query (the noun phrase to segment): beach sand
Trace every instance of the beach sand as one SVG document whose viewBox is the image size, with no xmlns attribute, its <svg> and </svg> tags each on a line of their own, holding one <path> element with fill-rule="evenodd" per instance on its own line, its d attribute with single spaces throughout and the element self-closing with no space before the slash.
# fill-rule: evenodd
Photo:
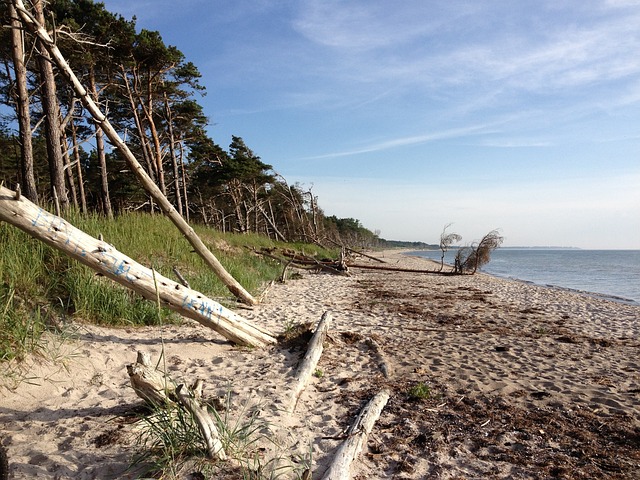
<svg viewBox="0 0 640 480">
<path fill-rule="evenodd" d="M 273 454 L 303 469 L 305 459 L 312 458 L 314 478 L 321 479 L 348 427 L 365 403 L 385 387 L 392 394 L 352 471 L 353 478 L 444 479 L 640 478 L 640 306 L 478 274 L 470 277 L 355 269 L 346 277 L 302 271 L 301 278 L 271 287 L 262 305 L 237 313 L 279 335 L 299 324 L 317 323 L 325 312 L 331 312 L 332 321 L 322 357 L 293 414 L 285 413 L 291 376 L 305 351 L 292 345 L 253 349 L 235 347 L 212 331 L 190 320 L 182 325 L 115 329 L 75 323 L 66 328 L 75 333 L 63 343 L 51 334 L 42 355 L 28 359 L 22 375 L 6 366 L 0 392 L 0 440 L 7 450 L 12 478 L 92 479 L 137 478 L 127 467 L 135 450 L 132 412 L 140 411 L 141 402 L 130 387 L 126 369 L 140 350 L 150 352 L 155 362 L 164 349 L 164 365 L 175 380 L 205 379 L 205 398 L 230 398 L 228 413 L 233 418 L 257 416 L 270 443 L 259 451 L 266 461 Z M 420 269 L 438 268 L 435 263 L 392 250 L 377 254 L 386 264 L 359 258 L 358 263 Z M 411 394 L 422 385 L 423 399 Z"/>
</svg>

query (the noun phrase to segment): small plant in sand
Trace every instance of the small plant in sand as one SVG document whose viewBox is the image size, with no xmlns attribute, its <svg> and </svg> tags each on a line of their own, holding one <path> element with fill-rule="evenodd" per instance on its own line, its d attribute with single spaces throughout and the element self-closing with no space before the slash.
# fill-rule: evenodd
<svg viewBox="0 0 640 480">
<path fill-rule="evenodd" d="M 313 374 L 316 378 L 322 378 L 324 374 L 322 370 L 320 369 L 316 369 Z"/>
<path fill-rule="evenodd" d="M 425 400 L 431 398 L 432 394 L 431 388 L 423 382 L 420 382 L 415 385 L 409 389 L 408 394 L 409 398 L 415 400 Z"/>
</svg>

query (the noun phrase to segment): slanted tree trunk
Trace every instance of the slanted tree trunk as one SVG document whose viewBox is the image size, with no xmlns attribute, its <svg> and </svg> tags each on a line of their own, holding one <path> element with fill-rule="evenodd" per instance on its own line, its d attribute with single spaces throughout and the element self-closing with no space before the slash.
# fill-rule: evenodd
<svg viewBox="0 0 640 480">
<path fill-rule="evenodd" d="M 71 84 L 85 107 L 100 126 L 115 147 L 118 148 L 130 167 L 141 183 L 194 248 L 195 250 L 212 269 L 234 296 L 243 302 L 252 305 L 257 303 L 254 297 L 241 286 L 226 270 L 219 261 L 209 250 L 192 228 L 179 214 L 146 173 L 124 141 L 119 136 L 109 121 L 88 94 L 43 26 L 37 22 L 25 7 L 22 0 L 12 0 L 25 26 L 37 36 L 48 50 L 60 71 Z"/>
<path fill-rule="evenodd" d="M 73 149 L 73 156 L 75 164 L 76 169 L 76 173 L 78 180 L 78 188 L 80 196 L 80 201 L 82 213 L 86 215 L 88 213 L 84 183 L 80 154 L 77 136 L 77 128 L 76 124 L 74 120 L 71 121 L 71 126 Z"/>
<path fill-rule="evenodd" d="M 9 3 L 12 33 L 12 52 L 16 85 L 16 109 L 19 127 L 19 135 L 21 147 L 20 152 L 20 165 L 22 189 L 23 194 L 34 203 L 39 204 L 39 199 L 35 179 L 31 128 L 30 123 L 29 97 L 27 85 L 27 71 L 24 56 L 24 38 L 20 22 L 13 4 Z"/>
<path fill-rule="evenodd" d="M 120 252 L 106 242 L 96 239 L 76 228 L 62 218 L 51 214 L 33 204 L 27 199 L 4 187 L 0 187 L 0 220 L 11 224 L 109 278 L 133 290 L 145 298 L 154 301 L 158 298 L 163 305 L 212 329 L 236 344 L 259 347 L 276 342 L 274 336 L 268 332 L 253 325 L 243 318 L 197 291 L 189 289 L 136 262 Z"/>
<path fill-rule="evenodd" d="M 103 213 L 107 218 L 113 218 L 113 211 L 109 193 L 108 174 L 106 159 L 104 136 L 102 129 L 98 123 L 95 126 L 96 152 L 99 166 L 100 178 L 100 195 Z M 89 88 L 94 101 L 97 103 L 99 96 L 95 78 L 95 73 L 93 67 L 90 67 L 89 80 Z"/>
<path fill-rule="evenodd" d="M 66 147 L 63 153 L 64 169 L 66 177 L 71 193 L 71 200 L 73 203 L 73 205 L 77 210 L 79 206 L 77 198 L 77 193 L 75 180 L 73 175 L 74 171 L 72 167 L 70 156 L 69 157 L 68 139 L 64 137 L 63 143 Z"/>
<path fill-rule="evenodd" d="M 37 42 L 39 51 L 38 60 L 38 68 L 42 85 L 41 101 L 45 120 L 45 137 L 51 183 L 52 196 L 57 198 L 62 212 L 66 212 L 69 208 L 69 201 L 65 184 L 63 159 L 61 146 L 60 113 L 57 96 L 57 92 L 51 58 L 46 45 L 41 38 Z M 42 0 L 35 0 L 33 3 L 36 19 L 41 25 L 45 25 L 44 14 Z"/>
</svg>

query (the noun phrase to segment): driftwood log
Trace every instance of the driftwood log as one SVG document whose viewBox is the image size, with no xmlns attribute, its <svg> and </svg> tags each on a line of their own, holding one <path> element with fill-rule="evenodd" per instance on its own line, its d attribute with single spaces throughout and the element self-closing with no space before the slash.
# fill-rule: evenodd
<svg viewBox="0 0 640 480">
<path fill-rule="evenodd" d="M 145 352 L 138 352 L 137 360 L 135 364 L 127 365 L 127 371 L 130 378 L 131 385 L 138 396 L 152 405 L 160 405 L 168 401 L 175 392 L 176 386 L 170 377 L 158 370 L 151 363 L 149 354 Z"/>
<path fill-rule="evenodd" d="M 222 444 L 218 430 L 208 411 L 200 405 L 199 400 L 202 395 L 203 381 L 197 381 L 192 389 L 188 389 L 183 385 L 178 385 L 167 375 L 154 367 L 151 363 L 150 356 L 145 352 L 138 352 L 136 364 L 127 365 L 127 371 L 133 388 L 137 395 L 152 406 L 157 407 L 169 402 L 175 402 L 190 413 L 205 441 L 209 457 L 215 459 L 226 460 L 227 456 Z"/>
<path fill-rule="evenodd" d="M 191 414 L 205 440 L 207 447 L 209 458 L 217 458 L 221 460 L 226 460 L 227 456 L 222 444 L 219 433 L 208 411 L 199 404 L 198 399 L 198 394 L 190 393 L 183 385 L 179 385 L 176 390 L 176 395 L 181 405 L 185 407 Z"/>
<path fill-rule="evenodd" d="M 158 296 L 163 305 L 212 329 L 236 344 L 258 347 L 276 343 L 274 336 L 263 329 L 253 325 L 245 319 L 199 292 L 190 289 L 139 264 L 110 245 L 91 236 L 78 229 L 65 220 L 46 211 L 8 189 L 0 186 L 0 221 L 5 221 L 24 231 L 35 238 L 57 249 L 101 274 L 131 289 L 145 298 L 154 302 Z"/>
<path fill-rule="evenodd" d="M 297 370 L 292 383 L 290 391 L 290 399 L 287 408 L 287 412 L 294 413 L 299 397 L 315 370 L 322 353 L 324 340 L 326 339 L 328 327 L 332 319 L 330 312 L 325 312 L 319 322 L 308 346 L 308 349 Z"/>
<path fill-rule="evenodd" d="M 252 305 L 257 303 L 253 296 L 248 292 L 230 275 L 219 261 L 206 246 L 192 228 L 177 211 L 150 177 L 94 101 L 73 71 L 44 26 L 38 22 L 25 6 L 23 0 L 12 0 L 24 26 L 39 39 L 50 55 L 52 61 L 57 67 L 62 75 L 71 86 L 84 106 L 111 142 L 121 152 L 131 169 L 145 189 L 153 198 L 202 258 L 207 263 L 235 297 L 247 304 Z"/>
<path fill-rule="evenodd" d="M 347 480 L 351 478 L 351 466 L 362 450 L 373 427 L 380 415 L 390 396 L 389 390 L 383 390 L 373 397 L 361 411 L 347 432 L 348 437 L 338 449 L 330 466 L 322 478 L 322 480 Z"/>
</svg>

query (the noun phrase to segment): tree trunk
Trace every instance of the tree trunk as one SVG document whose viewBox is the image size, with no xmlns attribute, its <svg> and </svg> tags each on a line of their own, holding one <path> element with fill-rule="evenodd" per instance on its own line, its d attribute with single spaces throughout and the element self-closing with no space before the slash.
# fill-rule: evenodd
<svg viewBox="0 0 640 480">
<path fill-rule="evenodd" d="M 365 446 L 368 436 L 371 432 L 375 423 L 379 417 L 390 396 L 389 390 L 383 390 L 370 400 L 368 404 L 363 408 L 356 419 L 347 432 L 348 437 L 339 448 L 335 455 L 331 465 L 322 478 L 322 480 L 347 480 L 351 479 L 350 469 L 352 464 Z"/>
<path fill-rule="evenodd" d="M 4 187 L 0 187 L 0 219 L 19 228 L 35 238 L 61 251 L 78 261 L 120 284 L 133 290 L 148 300 L 156 301 L 158 297 L 163 305 L 212 329 L 236 344 L 258 347 L 277 342 L 270 333 L 251 324 L 247 320 L 198 292 L 187 288 L 134 261 L 107 243 L 94 238 L 76 228 L 63 219 L 49 213 L 33 204 L 24 197 L 17 198 L 16 193 Z"/>
<path fill-rule="evenodd" d="M 82 210 L 82 213 L 86 215 L 88 213 L 84 183 L 79 147 L 77 139 L 77 127 L 75 121 L 71 120 L 71 125 L 73 148 L 73 155 L 76 168 L 76 173 L 78 180 L 78 184 L 80 196 L 80 202 Z"/>
<path fill-rule="evenodd" d="M 164 95 L 166 121 L 167 121 L 169 136 L 169 148 L 172 165 L 174 181 L 174 187 L 175 203 L 179 214 L 183 216 L 183 207 L 181 194 L 180 179 L 177 158 L 175 150 L 175 138 L 174 134 L 172 114 L 166 93 Z"/>
<path fill-rule="evenodd" d="M 45 119 L 45 136 L 51 183 L 51 191 L 55 190 L 61 211 L 66 212 L 69 208 L 69 201 L 65 184 L 62 151 L 60 141 L 62 137 L 60 129 L 60 114 L 54 75 L 51 58 L 45 43 L 41 39 L 37 41 L 39 51 L 38 60 L 38 67 L 42 84 L 41 102 Z M 41 25 L 45 24 L 42 0 L 35 0 L 33 4 L 37 20 Z"/>
<path fill-rule="evenodd" d="M 103 131 L 99 124 L 95 124 L 96 151 L 99 165 L 100 179 L 100 194 L 103 213 L 109 219 L 113 218 L 113 211 L 110 199 L 108 179 L 108 172 L 107 168 L 105 147 Z M 89 86 L 92 97 L 97 104 L 99 96 L 95 79 L 95 73 L 93 68 L 91 66 L 89 76 Z"/>
<path fill-rule="evenodd" d="M 27 85 L 27 71 L 24 59 L 24 38 L 15 7 L 10 2 L 9 7 L 11 20 L 12 36 L 12 52 L 17 93 L 16 98 L 16 109 L 19 127 L 19 135 L 21 147 L 20 152 L 21 189 L 24 195 L 37 205 L 39 201 L 35 178 L 31 128 L 30 123 L 29 97 Z"/>
<path fill-rule="evenodd" d="M 187 222 L 190 222 L 189 205 L 188 200 L 187 181 L 185 168 L 184 157 L 184 149 L 182 139 L 179 143 L 180 149 L 180 156 L 181 178 L 183 190 L 184 215 Z"/>
<path fill-rule="evenodd" d="M 195 250 L 212 269 L 234 296 L 245 303 L 252 305 L 258 302 L 227 272 L 217 258 L 213 255 L 191 227 L 183 219 L 146 173 L 124 141 L 119 136 L 109 121 L 88 94 L 45 29 L 35 21 L 26 9 L 22 0 L 13 0 L 14 4 L 20 15 L 24 25 L 40 38 L 42 42 L 48 49 L 61 72 L 71 84 L 85 107 L 95 120 L 99 124 L 114 146 L 119 149 L 132 170 L 144 187 L 159 204 L 166 214 L 191 244 Z"/>
<path fill-rule="evenodd" d="M 127 74 L 123 66 L 121 66 L 122 79 L 126 87 L 129 102 L 136 127 L 137 130 L 143 159 L 147 168 L 147 172 L 153 182 L 156 182 L 157 173 L 155 170 L 155 163 L 151 163 L 151 153 L 143 126 L 138 111 L 138 104 L 135 99 Z"/>
<path fill-rule="evenodd" d="M 157 130 L 153 116 L 153 99 L 151 81 L 151 76 L 148 74 L 147 85 L 147 104 L 142 104 L 145 115 L 153 143 L 153 157 L 156 167 L 158 181 L 158 185 L 162 194 L 166 196 L 166 187 L 162 157 L 162 150 L 158 131 Z"/>
<path fill-rule="evenodd" d="M 75 208 L 78 209 L 77 191 L 71 162 L 69 155 L 68 141 L 66 137 L 63 140 L 63 144 L 67 148 L 65 148 L 63 153 L 64 169 L 66 177 L 71 193 L 71 199 Z"/>
</svg>

